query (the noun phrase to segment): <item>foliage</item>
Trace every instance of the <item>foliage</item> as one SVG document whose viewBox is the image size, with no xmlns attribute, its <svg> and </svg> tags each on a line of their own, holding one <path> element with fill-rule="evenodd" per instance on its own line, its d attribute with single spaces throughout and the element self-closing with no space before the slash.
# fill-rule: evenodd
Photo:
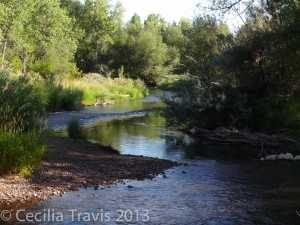
<svg viewBox="0 0 300 225">
<path fill-rule="evenodd" d="M 52 112 L 63 111 L 61 110 L 67 111 L 71 111 L 80 109 L 82 105 L 83 95 L 82 91 L 76 89 L 64 88 L 61 84 L 57 84 L 54 82 L 47 81 L 49 82 L 46 82 L 48 91 L 47 90 L 48 96 L 48 98 L 47 111 Z"/>
<path fill-rule="evenodd" d="M 80 68 L 85 72 L 101 72 L 96 70 L 96 65 L 103 64 L 102 59 L 103 55 L 105 55 L 110 47 L 114 42 L 112 37 L 113 33 L 117 30 L 121 23 L 121 18 L 123 11 L 122 6 L 118 4 L 113 8 L 108 0 L 88 0 L 81 6 L 80 14 L 76 15 L 77 19 L 78 27 L 83 30 L 84 34 L 81 39 L 76 56 L 76 61 Z"/>
<path fill-rule="evenodd" d="M 68 132 L 68 136 L 73 139 L 77 140 L 78 139 L 84 139 L 84 138 L 80 124 L 78 119 L 76 118 L 72 118 L 68 123 L 67 128 Z"/>
<path fill-rule="evenodd" d="M 261 99 L 255 103 L 250 114 L 250 117 L 248 122 L 249 126 L 255 130 L 260 130 L 278 132 L 284 132 L 291 135 L 299 136 L 300 119 L 299 114 L 300 110 L 299 97 L 292 96 L 288 97 L 278 96 L 270 97 Z"/>
<path fill-rule="evenodd" d="M 1 70 L 0 73 L 0 130 L 0 173 L 7 172 L 18 173 L 24 176 L 30 175 L 33 169 L 34 169 L 39 165 L 45 149 L 45 145 L 43 139 L 43 117 L 45 113 L 45 107 L 46 103 L 44 97 L 38 93 L 35 82 L 30 80 L 24 76 L 13 78 L 10 77 L 8 71 Z"/>
<path fill-rule="evenodd" d="M 114 102 L 118 102 L 126 100 L 135 99 L 141 98 L 148 94 L 148 90 L 142 81 L 122 78 L 117 78 L 113 79 L 104 77 L 99 74 L 89 74 L 80 79 L 70 80 L 66 80 L 62 83 L 63 87 L 72 90 L 76 90 L 80 91 L 83 95 L 82 103 L 86 105 L 93 105 L 97 103 L 102 104 L 108 103 L 112 101 Z"/>
<path fill-rule="evenodd" d="M 45 109 L 46 103 L 44 96 L 37 91 L 37 86 L 35 82 L 31 83 L 29 79 L 23 76 L 20 76 L 16 78 L 10 78 L 8 71 L 4 70 L 0 70 L 0 94 L 1 98 L 0 105 L 0 128 L 17 131 L 24 131 L 34 129 L 39 125 L 40 120 L 42 120 L 46 113 Z"/>
<path fill-rule="evenodd" d="M 191 29 L 187 33 L 191 46 L 189 47 L 191 54 L 186 56 L 191 62 L 185 62 L 194 78 L 184 82 L 179 82 L 176 96 L 165 100 L 169 107 L 170 122 L 185 124 L 185 128 L 192 127 L 208 128 L 212 129 L 223 126 L 254 130 L 261 130 L 275 132 L 281 131 L 288 134 L 299 135 L 299 95 L 300 91 L 299 80 L 299 52 L 300 48 L 299 23 L 300 8 L 296 1 L 262 1 L 260 6 L 252 5 L 252 1 L 241 1 L 214 1 L 221 4 L 215 6 L 225 13 L 233 8 L 240 2 L 245 2 L 249 4 L 247 20 L 234 37 L 230 35 L 224 25 L 216 23 L 216 20 L 209 18 L 196 18 Z"/>
<path fill-rule="evenodd" d="M 18 132 L 4 129 L 0 128 L 0 174 L 7 172 L 19 174 L 22 176 L 29 176 L 39 165 L 42 159 L 46 146 L 44 142 L 43 134 L 37 131 Z"/>
<path fill-rule="evenodd" d="M 0 20 L 0 29 L 3 34 L 3 41 L 1 42 L 2 54 L 2 63 L 12 63 L 15 68 L 23 70 L 26 74 L 28 69 L 39 73 L 44 77 L 54 73 L 62 75 L 67 75 L 72 72 L 73 64 L 73 57 L 76 50 L 77 37 L 71 25 L 71 20 L 68 16 L 65 10 L 61 8 L 58 0 L 49 1 L 45 0 L 25 0 L 21 2 L 14 0 L 5 0 L 3 4 L 5 8 L 5 13 L 1 24 Z"/>
</svg>

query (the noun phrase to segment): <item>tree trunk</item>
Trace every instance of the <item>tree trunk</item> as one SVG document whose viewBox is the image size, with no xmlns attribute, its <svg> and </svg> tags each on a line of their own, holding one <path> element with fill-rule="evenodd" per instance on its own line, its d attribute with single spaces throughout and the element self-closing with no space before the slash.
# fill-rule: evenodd
<svg viewBox="0 0 300 225">
<path fill-rule="evenodd" d="M 98 63 L 98 55 L 99 43 L 97 39 L 95 49 L 95 59 L 97 65 Z"/>
<path fill-rule="evenodd" d="M 26 75 L 27 71 L 27 55 L 26 50 L 23 46 L 22 52 L 22 56 L 23 66 L 23 70 L 22 70 L 24 77 Z"/>
<path fill-rule="evenodd" d="M 6 55 L 7 41 L 7 37 L 5 37 L 5 38 L 2 50 L 2 61 L 5 61 Z"/>
</svg>

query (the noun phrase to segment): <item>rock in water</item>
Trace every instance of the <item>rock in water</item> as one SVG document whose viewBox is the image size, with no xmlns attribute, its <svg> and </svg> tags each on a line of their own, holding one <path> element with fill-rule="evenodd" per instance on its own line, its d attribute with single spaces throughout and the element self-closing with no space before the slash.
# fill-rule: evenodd
<svg viewBox="0 0 300 225">
<path fill-rule="evenodd" d="M 276 160 L 276 155 L 270 155 L 266 157 L 265 160 Z"/>
<path fill-rule="evenodd" d="M 193 127 L 191 130 L 190 128 L 190 133 L 194 135 L 196 132 L 196 131 Z"/>
<path fill-rule="evenodd" d="M 291 153 L 287 153 L 284 155 L 284 159 L 287 160 L 293 160 L 293 155 Z"/>
<path fill-rule="evenodd" d="M 294 157 L 294 160 L 300 160 L 300 155 L 298 155 Z"/>
<path fill-rule="evenodd" d="M 285 154 L 282 153 L 278 155 L 278 159 L 283 160 L 281 159 L 285 159 Z"/>
</svg>

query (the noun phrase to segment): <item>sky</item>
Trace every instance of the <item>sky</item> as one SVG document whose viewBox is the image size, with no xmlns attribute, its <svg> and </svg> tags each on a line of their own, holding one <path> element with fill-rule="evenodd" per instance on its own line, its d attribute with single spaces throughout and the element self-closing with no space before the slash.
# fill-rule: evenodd
<svg viewBox="0 0 300 225">
<path fill-rule="evenodd" d="M 182 17 L 193 19 L 195 15 L 195 10 L 197 10 L 197 5 L 200 1 L 204 0 L 113 0 L 112 3 L 121 2 L 125 9 L 124 22 L 126 22 L 130 20 L 132 16 L 136 13 L 140 16 L 142 20 L 145 20 L 149 14 L 153 13 L 160 14 L 166 21 L 171 22 L 175 21 L 178 22 Z"/>
<path fill-rule="evenodd" d="M 182 18 L 188 18 L 192 20 L 197 15 L 201 14 L 205 14 L 204 7 L 209 5 L 210 0 L 111 0 L 111 2 L 114 6 L 117 2 L 121 2 L 125 10 L 123 21 L 128 22 L 132 17 L 136 13 L 141 17 L 142 21 L 146 20 L 149 14 L 154 13 L 159 14 L 168 22 L 172 23 L 173 21 L 178 22 Z M 225 18 L 229 27 L 232 32 L 234 32 L 241 26 L 242 22 L 237 15 L 232 15 L 228 14 Z M 201 7 L 196 6 L 200 3 Z M 79 1 L 84 2 L 84 0 Z"/>
<path fill-rule="evenodd" d="M 197 15 L 201 14 L 205 14 L 204 7 L 209 5 L 210 0 L 112 0 L 112 4 L 116 4 L 117 2 L 121 2 L 125 10 L 123 22 L 128 22 L 136 12 L 139 15 L 143 21 L 147 19 L 148 15 L 152 13 L 159 14 L 167 21 L 171 23 L 174 21 L 178 23 L 181 18 L 188 18 L 192 20 Z M 234 32 L 241 26 L 242 22 L 236 15 L 232 15 L 228 14 L 225 18 L 229 27 L 232 32 Z M 200 2 L 201 7 L 196 7 Z"/>
</svg>

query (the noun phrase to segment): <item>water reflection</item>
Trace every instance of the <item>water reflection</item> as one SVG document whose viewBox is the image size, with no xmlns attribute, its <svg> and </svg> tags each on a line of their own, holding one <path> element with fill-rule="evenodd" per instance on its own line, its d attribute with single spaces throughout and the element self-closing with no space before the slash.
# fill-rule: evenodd
<svg viewBox="0 0 300 225">
<path fill-rule="evenodd" d="M 56 130 L 64 129 L 67 125 L 68 121 L 72 118 L 78 118 L 82 125 L 88 125 L 100 120 L 104 120 L 117 118 L 129 116 L 144 116 L 146 111 L 150 109 L 163 107 L 164 103 L 160 100 L 160 96 L 164 94 L 159 90 L 151 90 L 150 95 L 143 99 L 133 100 L 125 102 L 109 105 L 103 106 L 99 106 L 93 107 L 95 106 L 86 107 L 80 111 L 76 111 L 55 113 L 49 115 L 48 120 L 48 124 L 51 129 Z"/>
<path fill-rule="evenodd" d="M 84 135 L 90 140 L 98 142 L 99 144 L 110 145 L 117 149 L 123 154 L 128 154 L 141 155 L 164 158 L 171 158 L 168 155 L 169 143 L 174 142 L 179 142 L 183 135 L 178 132 L 167 131 L 165 127 L 165 118 L 158 116 L 144 116 L 142 117 L 135 117 L 125 118 L 107 121 L 100 121 L 90 126 L 84 127 Z"/>
</svg>

